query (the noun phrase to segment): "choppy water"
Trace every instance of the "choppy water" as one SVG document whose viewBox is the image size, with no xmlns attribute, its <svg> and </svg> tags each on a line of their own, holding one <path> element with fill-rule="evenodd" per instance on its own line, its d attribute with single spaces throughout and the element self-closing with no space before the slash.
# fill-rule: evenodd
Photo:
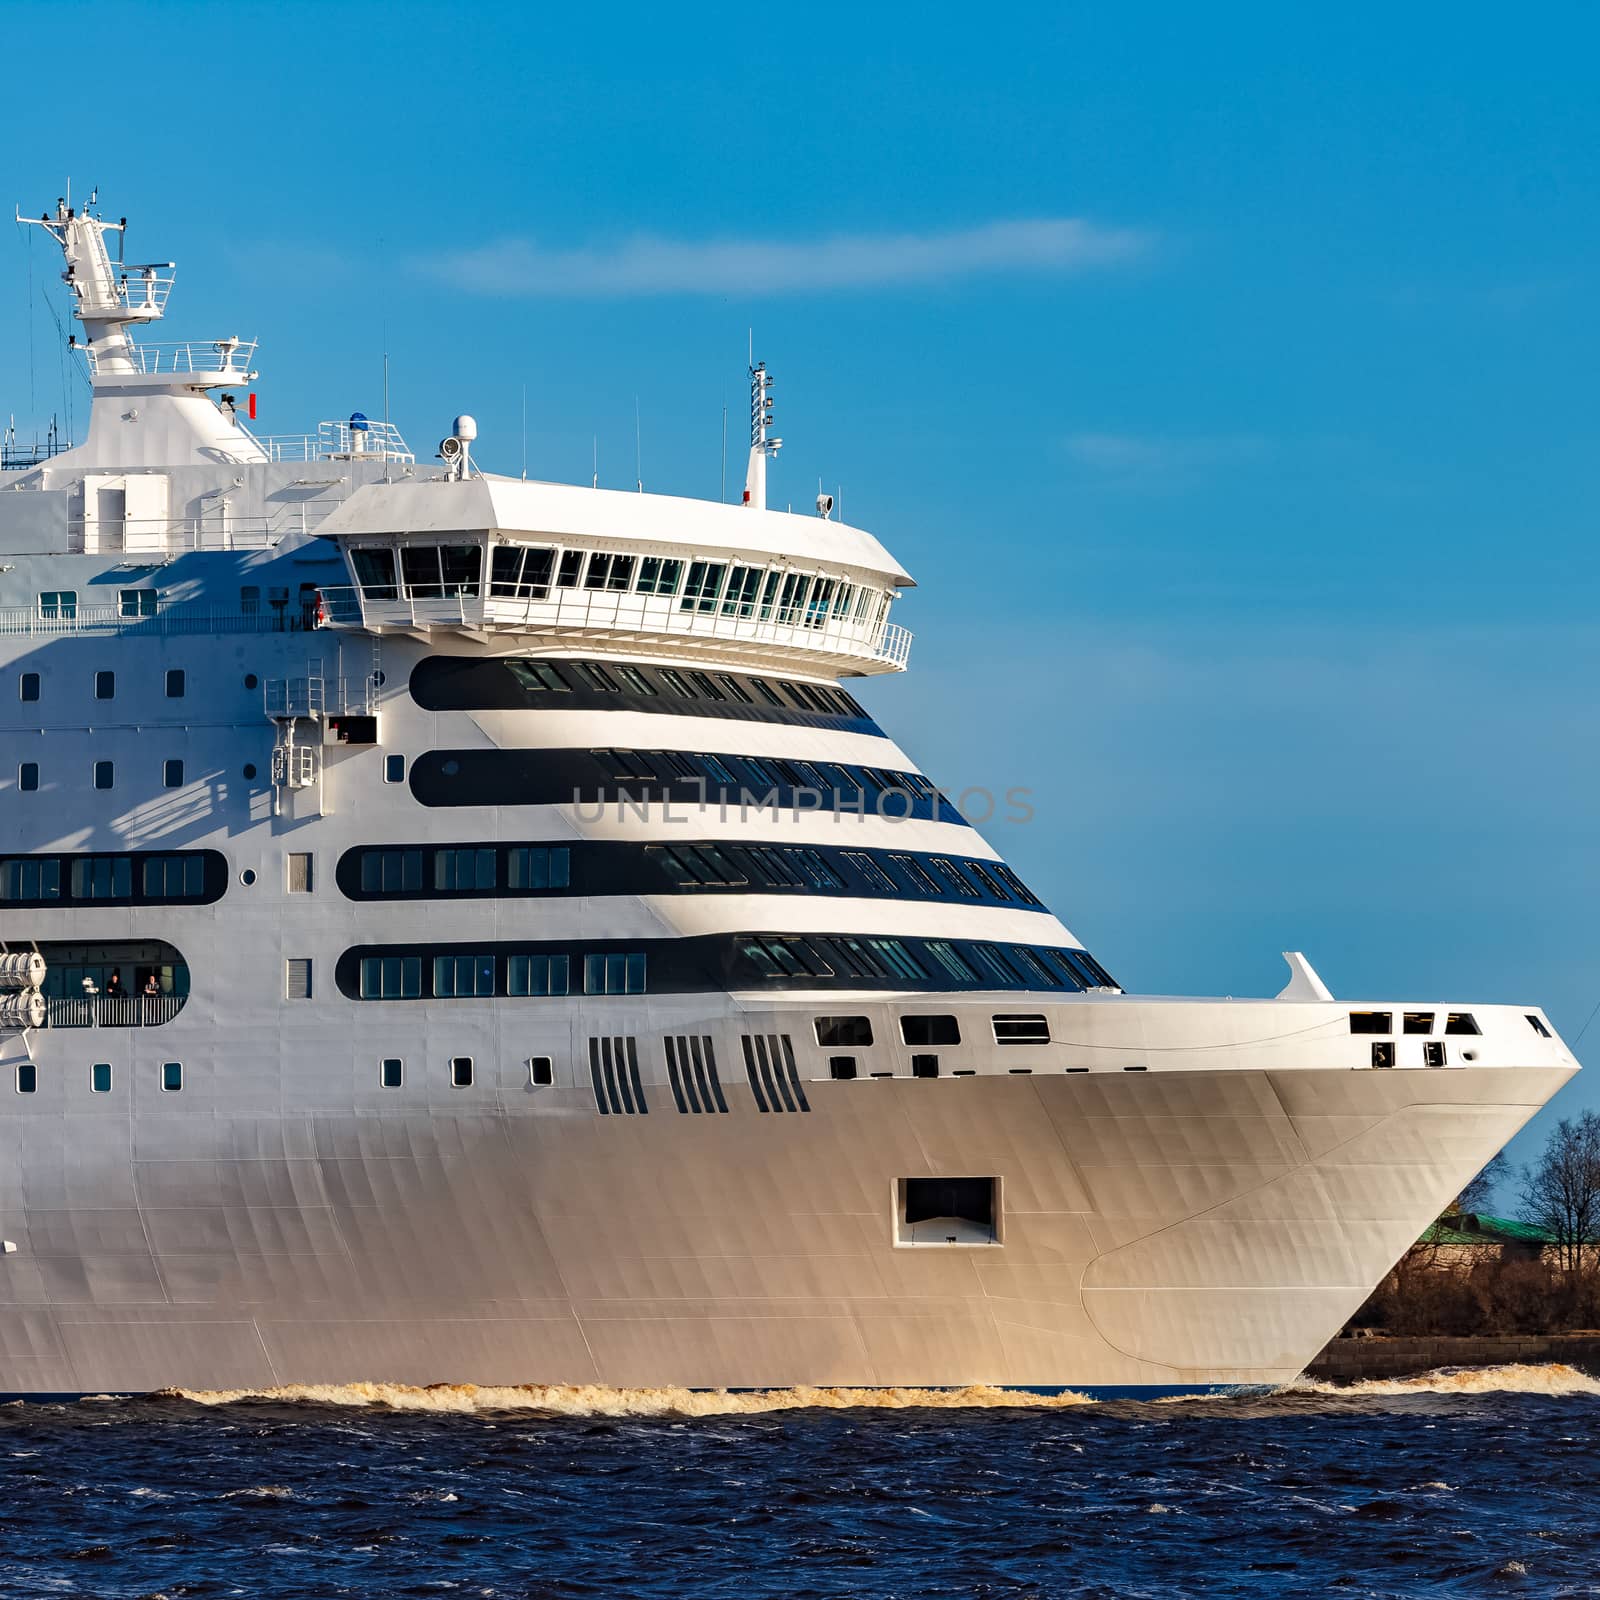
<svg viewBox="0 0 1600 1600">
<path fill-rule="evenodd" d="M 998 1393 L 712 1396 L 673 1391 L 406 1389 L 378 1386 L 0 1407 L 0 1596 L 357 1596 L 871 1598 L 1043 1600 L 1059 1597 L 1600 1595 L 1600 1383 L 1564 1368 L 1504 1368 L 1336 1390 L 1309 1384 L 1270 1398 L 1127 1403 L 1031 1402 Z"/>
</svg>

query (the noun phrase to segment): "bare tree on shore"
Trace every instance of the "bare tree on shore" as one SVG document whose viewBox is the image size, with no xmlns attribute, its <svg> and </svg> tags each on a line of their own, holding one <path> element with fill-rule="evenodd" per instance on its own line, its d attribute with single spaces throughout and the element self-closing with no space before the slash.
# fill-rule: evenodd
<svg viewBox="0 0 1600 1600">
<path fill-rule="evenodd" d="M 1510 1181 L 1513 1176 L 1511 1166 L 1502 1150 L 1497 1153 L 1462 1190 L 1452 1206 L 1446 1211 L 1461 1214 L 1485 1212 L 1500 1187 Z"/>
<path fill-rule="evenodd" d="M 1549 1235 L 1561 1268 L 1577 1275 L 1592 1256 L 1600 1255 L 1600 1115 L 1587 1110 L 1575 1119 L 1562 1119 L 1551 1132 L 1538 1162 L 1523 1171 L 1522 1209 L 1523 1219 Z"/>
</svg>

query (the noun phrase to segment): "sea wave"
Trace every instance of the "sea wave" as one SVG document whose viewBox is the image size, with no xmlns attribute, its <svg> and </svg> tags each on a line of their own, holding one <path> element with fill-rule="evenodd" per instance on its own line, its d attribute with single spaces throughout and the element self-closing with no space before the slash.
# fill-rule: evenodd
<svg viewBox="0 0 1600 1600">
<path fill-rule="evenodd" d="M 411 1412 L 465 1413 L 520 1410 L 572 1416 L 627 1418 L 750 1415 L 793 1410 L 946 1408 L 1067 1408 L 1095 1403 L 1077 1393 L 1042 1395 L 981 1385 L 956 1389 L 799 1387 L 748 1392 L 702 1391 L 678 1387 L 614 1388 L 596 1385 L 522 1386 L 447 1384 L 420 1386 L 380 1382 L 301 1384 L 230 1390 L 165 1389 L 161 1396 L 209 1406 L 265 1402 L 387 1408 Z"/>
<path fill-rule="evenodd" d="M 1560 1363 L 1534 1364 L 1512 1363 L 1474 1368 L 1443 1368 L 1408 1377 L 1363 1380 L 1342 1385 L 1303 1377 L 1288 1387 L 1287 1393 L 1357 1398 L 1414 1395 L 1418 1394 L 1459 1395 L 1518 1393 L 1550 1396 L 1600 1395 L 1600 1380 L 1572 1366 Z"/>
</svg>

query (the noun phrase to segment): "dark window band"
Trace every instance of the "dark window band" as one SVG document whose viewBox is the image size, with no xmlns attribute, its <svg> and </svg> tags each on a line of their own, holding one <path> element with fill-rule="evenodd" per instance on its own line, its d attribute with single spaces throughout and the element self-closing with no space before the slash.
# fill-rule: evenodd
<svg viewBox="0 0 1600 1600">
<path fill-rule="evenodd" d="M 716 668 L 664 667 L 639 663 L 541 658 L 492 658 L 435 656 L 424 659 L 413 670 L 409 686 L 415 703 L 427 710 L 607 709 L 818 727 L 881 735 L 881 731 L 858 701 L 838 686 L 724 671 Z"/>
<path fill-rule="evenodd" d="M 335 873 L 339 889 L 351 900 L 389 900 L 644 895 L 687 893 L 789 893 L 860 898 L 915 899 L 1041 909 L 1043 903 L 1003 863 L 918 851 L 677 839 L 659 844 L 596 839 L 555 845 L 534 842 L 423 844 L 355 847 L 342 854 Z"/>
<path fill-rule="evenodd" d="M 337 960 L 336 983 L 346 998 L 386 1000 L 547 997 L 588 994 L 709 993 L 754 989 L 921 990 L 1023 990 L 1061 994 L 1117 984 L 1084 950 L 994 942 L 851 934 L 745 933 L 642 940 L 586 941 L 464 942 L 445 945 L 374 945 L 349 948 Z"/>
<path fill-rule="evenodd" d="M 36 908 L 55 906 L 124 906 L 215 903 L 229 887 L 226 858 L 214 850 L 176 852 L 54 853 L 0 856 L 0 906 Z"/>
<path fill-rule="evenodd" d="M 473 749 L 430 751 L 414 759 L 408 779 L 413 796 L 424 805 L 440 807 L 587 803 L 613 805 L 656 803 L 857 812 L 893 818 L 943 821 L 966 825 L 959 811 L 923 775 L 844 763 L 724 753 L 606 749 Z"/>
</svg>

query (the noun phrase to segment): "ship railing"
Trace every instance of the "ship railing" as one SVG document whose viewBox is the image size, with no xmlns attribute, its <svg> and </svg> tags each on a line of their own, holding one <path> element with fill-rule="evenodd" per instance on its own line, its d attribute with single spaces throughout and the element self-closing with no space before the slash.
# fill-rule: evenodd
<svg viewBox="0 0 1600 1600">
<path fill-rule="evenodd" d="M 305 605 L 263 606 L 257 611 L 221 611 L 158 600 L 156 611 L 132 614 L 118 606 L 57 605 L 43 608 L 0 608 L 0 635 L 46 636 L 124 632 L 164 637 L 235 633 L 306 632 L 316 625 L 313 611 Z"/>
<path fill-rule="evenodd" d="M 297 506 L 288 521 L 260 516 L 208 515 L 178 518 L 68 518 L 68 548 L 71 553 L 183 554 L 192 552 L 271 548 L 290 533 L 307 531 L 303 506 Z"/>
<path fill-rule="evenodd" d="M 119 351 L 109 357 L 106 372 L 122 370 L 108 363 L 127 357 L 135 374 L 147 376 L 168 376 L 188 374 L 235 375 L 242 381 L 247 375 L 259 341 L 229 339 L 214 341 L 188 341 L 135 344 L 125 352 Z M 90 373 L 98 376 L 102 371 L 100 354 L 91 346 L 84 346 L 84 351 Z"/>
<path fill-rule="evenodd" d="M 501 629 L 509 632 L 569 634 L 575 638 L 610 638 L 634 644 L 645 641 L 722 641 L 737 650 L 773 646 L 823 658 L 836 656 L 870 660 L 891 671 L 905 668 L 909 657 L 912 633 L 896 623 L 857 621 L 842 615 L 813 618 L 800 611 L 791 619 L 732 612 L 684 608 L 683 597 L 581 590 L 552 590 L 539 599 L 484 595 L 477 583 L 446 587 L 423 596 L 394 584 L 322 588 L 322 617 L 328 624 L 367 627 Z"/>
<path fill-rule="evenodd" d="M 304 677 L 268 680 L 264 687 L 265 714 L 269 719 L 364 716 L 376 715 L 377 689 L 371 678 L 344 678 L 313 675 Z"/>
<path fill-rule="evenodd" d="M 171 1021 L 186 1004 L 187 996 L 162 994 L 158 996 L 90 996 L 47 999 L 44 1026 L 48 1028 L 125 1027 L 158 1026 Z"/>
<path fill-rule="evenodd" d="M 406 465 L 414 464 L 415 457 L 395 424 L 389 422 L 352 420 L 319 422 L 317 434 L 259 436 L 255 439 L 270 462 L 313 462 L 327 460 L 384 460 Z"/>
<path fill-rule="evenodd" d="M 121 275 L 117 287 L 119 298 L 126 309 L 132 312 L 158 317 L 162 315 L 175 282 L 175 273 L 170 270 L 146 268 L 126 271 Z"/>
</svg>

